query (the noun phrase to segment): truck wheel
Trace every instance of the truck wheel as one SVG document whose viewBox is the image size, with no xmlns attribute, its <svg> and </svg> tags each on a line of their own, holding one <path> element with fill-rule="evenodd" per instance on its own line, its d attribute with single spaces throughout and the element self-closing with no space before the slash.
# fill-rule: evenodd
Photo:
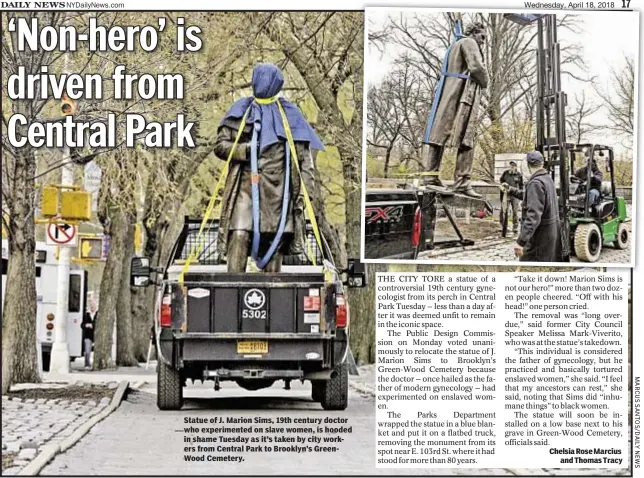
<svg viewBox="0 0 644 478">
<path fill-rule="evenodd" d="M 47 373 L 50 369 L 51 352 L 44 352 L 43 350 L 42 355 L 42 363 L 43 371 Z"/>
<path fill-rule="evenodd" d="M 616 240 L 614 242 L 614 247 L 621 250 L 627 248 L 629 240 L 629 233 L 626 228 L 624 223 L 621 223 L 618 229 L 617 234 Z"/>
<path fill-rule="evenodd" d="M 577 258 L 583 261 L 590 262 L 596 262 L 600 257 L 602 246 L 602 238 L 601 233 L 597 225 L 593 223 L 587 223 L 585 224 L 580 224 L 576 227 L 574 239 L 574 247 Z"/>
<path fill-rule="evenodd" d="M 334 369 L 335 375 L 334 377 L 324 382 L 322 393 L 321 402 L 322 408 L 325 410 L 345 410 L 348 404 L 348 365 L 346 362 L 336 366 Z"/>
<path fill-rule="evenodd" d="M 157 370 L 157 405 L 160 410 L 180 410 L 183 404 L 183 389 L 181 376 L 180 372 L 160 361 Z"/>
<path fill-rule="evenodd" d="M 316 402 L 321 402 L 323 396 L 324 386 L 325 382 L 320 380 L 311 380 L 312 392 L 312 400 Z"/>
</svg>

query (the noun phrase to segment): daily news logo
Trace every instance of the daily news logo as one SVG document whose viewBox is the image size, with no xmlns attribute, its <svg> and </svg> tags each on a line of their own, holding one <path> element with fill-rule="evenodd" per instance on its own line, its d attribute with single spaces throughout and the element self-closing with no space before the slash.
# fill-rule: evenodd
<svg viewBox="0 0 644 478">
<path fill-rule="evenodd" d="M 0 2 L 0 8 L 5 9 L 37 9 L 66 8 L 69 6 L 66 2 Z"/>
</svg>

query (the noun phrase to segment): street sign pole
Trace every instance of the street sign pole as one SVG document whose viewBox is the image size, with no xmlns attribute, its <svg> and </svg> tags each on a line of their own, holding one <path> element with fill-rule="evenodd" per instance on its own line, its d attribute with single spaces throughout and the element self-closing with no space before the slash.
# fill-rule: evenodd
<svg viewBox="0 0 644 478">
<path fill-rule="evenodd" d="M 70 360 L 69 349 L 67 341 L 67 324 L 70 264 L 71 251 L 71 247 L 60 247 L 58 266 L 58 290 L 54 332 L 54 340 L 51 352 L 50 371 L 56 374 L 70 374 Z M 73 185 L 73 170 L 70 162 L 70 151 L 68 147 L 64 147 L 61 185 Z"/>
</svg>

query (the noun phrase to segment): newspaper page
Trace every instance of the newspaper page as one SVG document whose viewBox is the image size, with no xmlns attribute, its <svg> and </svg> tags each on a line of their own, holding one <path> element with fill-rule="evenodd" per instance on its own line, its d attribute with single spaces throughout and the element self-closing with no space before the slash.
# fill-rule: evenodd
<svg viewBox="0 0 644 478">
<path fill-rule="evenodd" d="M 637 173 L 641 2 L 519 2 L 515 0 L 390 2 L 386 8 L 359 1 L 308 4 L 240 2 L 232 7 L 196 2 L 63 2 L 0 2 L 2 45 L 2 475 L 97 476 L 351 476 L 401 475 L 528 476 L 638 476 L 640 472 L 640 354 L 637 345 L 641 282 Z"/>
</svg>

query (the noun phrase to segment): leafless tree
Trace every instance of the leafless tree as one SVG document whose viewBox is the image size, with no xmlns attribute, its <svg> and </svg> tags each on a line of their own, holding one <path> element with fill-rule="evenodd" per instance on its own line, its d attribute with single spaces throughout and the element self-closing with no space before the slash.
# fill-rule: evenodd
<svg viewBox="0 0 644 478">
<path fill-rule="evenodd" d="M 396 100 L 395 95 L 396 86 L 392 78 L 387 78 L 380 85 L 370 87 L 367 96 L 368 107 L 367 114 L 368 130 L 367 143 L 369 147 L 384 150 L 384 177 L 388 177 L 391 155 L 394 148 L 400 137 L 401 131 L 403 127 L 403 118 L 399 108 L 400 106 Z"/>
<path fill-rule="evenodd" d="M 575 95 L 574 104 L 568 107 L 566 114 L 566 121 L 568 130 L 567 135 L 570 140 L 578 144 L 589 140 L 587 135 L 602 128 L 601 126 L 593 122 L 591 118 L 601 107 L 601 105 L 596 105 L 591 101 L 586 98 L 585 90 L 579 95 Z"/>
<path fill-rule="evenodd" d="M 607 112 L 608 128 L 615 133 L 623 138 L 626 144 L 632 145 L 632 141 L 634 129 L 634 117 L 635 105 L 634 101 L 635 81 L 635 67 L 633 58 L 625 56 L 623 65 L 620 70 L 611 69 L 610 82 L 610 87 L 608 91 L 603 91 L 599 88 L 596 89 L 597 93 L 601 98 L 603 102 L 603 106 Z"/>
</svg>

